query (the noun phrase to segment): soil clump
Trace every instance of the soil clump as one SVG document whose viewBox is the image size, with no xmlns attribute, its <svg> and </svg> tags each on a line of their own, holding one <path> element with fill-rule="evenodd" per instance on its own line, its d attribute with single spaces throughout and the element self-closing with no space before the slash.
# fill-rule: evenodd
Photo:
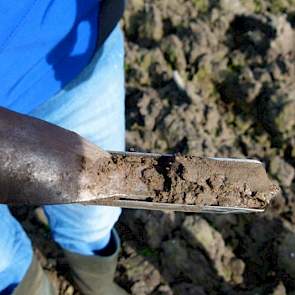
<svg viewBox="0 0 295 295">
<path fill-rule="evenodd" d="M 275 185 L 271 183 L 267 176 L 263 165 L 258 162 L 254 162 L 234 160 L 221 160 L 189 156 L 174 155 L 152 156 L 146 156 L 133 154 L 129 153 L 124 155 L 120 154 L 112 153 L 112 157 L 96 163 L 91 167 L 84 167 L 88 173 L 93 173 L 96 175 L 95 182 L 99 186 L 98 191 L 107 195 L 114 194 L 131 195 L 133 200 L 137 197 L 138 200 L 164 203 L 173 203 L 202 206 L 209 205 L 233 207 L 264 208 L 279 190 Z"/>
</svg>

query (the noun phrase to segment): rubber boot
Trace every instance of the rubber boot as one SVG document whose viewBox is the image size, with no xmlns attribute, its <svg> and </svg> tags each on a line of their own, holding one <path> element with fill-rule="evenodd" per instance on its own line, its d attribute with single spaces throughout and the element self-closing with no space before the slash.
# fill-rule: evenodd
<svg viewBox="0 0 295 295">
<path fill-rule="evenodd" d="M 34 254 L 32 262 L 25 276 L 18 286 L 16 288 L 13 293 L 13 295 L 58 295 L 57 291 L 49 281 L 40 264 L 38 260 Z"/>
<path fill-rule="evenodd" d="M 71 269 L 73 278 L 77 286 L 83 295 L 129 295 L 126 291 L 114 283 L 114 276 L 117 264 L 117 260 L 120 249 L 120 240 L 116 231 L 112 229 L 112 235 L 109 248 L 106 253 L 97 252 L 100 254 L 92 256 L 81 255 L 67 251 L 64 252 Z"/>
</svg>

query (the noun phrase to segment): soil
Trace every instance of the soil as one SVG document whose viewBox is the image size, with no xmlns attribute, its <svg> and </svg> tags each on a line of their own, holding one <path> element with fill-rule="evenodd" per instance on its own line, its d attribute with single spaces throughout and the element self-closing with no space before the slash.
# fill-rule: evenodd
<svg viewBox="0 0 295 295">
<path fill-rule="evenodd" d="M 281 194 L 272 201 L 272 206 L 263 214 L 233 214 L 227 215 L 179 213 L 142 210 L 125 210 L 118 224 L 122 240 L 122 249 L 116 280 L 132 294 L 198 294 L 243 294 L 271 294 L 276 295 L 295 294 L 295 117 L 294 113 L 295 105 L 295 19 L 294 0 L 235 0 L 190 0 L 129 0 L 123 23 L 126 39 L 126 115 L 128 148 L 137 151 L 168 153 L 178 153 L 197 156 L 251 158 L 263 161 L 273 181 L 281 187 Z M 60 294 L 79 294 L 72 286 L 62 253 L 50 239 L 49 231 L 33 213 L 32 209 L 19 208 L 15 211 L 24 225 L 42 259 L 43 266 L 59 285 Z"/>
<path fill-rule="evenodd" d="M 111 158 L 103 159 L 87 168 L 84 164 L 84 170 L 95 175 L 95 184 L 99 184 L 100 189 L 102 193 L 107 194 L 111 193 L 130 196 L 134 199 L 143 201 L 164 203 L 194 205 L 202 206 L 207 205 L 217 205 L 231 207 L 242 207 L 263 209 L 270 201 L 275 194 L 279 191 L 278 187 L 270 182 L 261 163 L 247 161 L 243 162 L 235 160 L 222 160 L 189 156 L 176 155 L 150 156 L 145 157 L 139 154 L 133 153 L 129 153 L 124 155 L 113 153 Z"/>
</svg>

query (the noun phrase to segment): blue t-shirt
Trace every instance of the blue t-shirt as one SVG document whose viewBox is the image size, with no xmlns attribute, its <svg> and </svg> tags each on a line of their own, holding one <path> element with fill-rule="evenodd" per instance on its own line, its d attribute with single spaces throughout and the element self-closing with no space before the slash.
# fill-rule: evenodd
<svg viewBox="0 0 295 295">
<path fill-rule="evenodd" d="M 71 80 L 76 77 L 89 62 L 94 54 L 96 46 L 98 28 L 99 0 L 0 0 L 0 106 L 6 107 L 22 113 L 27 113 L 56 93 Z"/>
</svg>

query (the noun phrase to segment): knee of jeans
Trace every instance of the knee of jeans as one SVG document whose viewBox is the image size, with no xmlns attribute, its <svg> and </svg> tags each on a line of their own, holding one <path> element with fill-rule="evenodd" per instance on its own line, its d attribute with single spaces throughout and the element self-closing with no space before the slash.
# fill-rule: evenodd
<svg viewBox="0 0 295 295">
<path fill-rule="evenodd" d="M 0 245 L 0 258 L 1 256 L 0 263 L 0 273 L 6 270 L 10 266 L 12 261 L 12 257 L 11 253 L 2 247 L 1 243 Z"/>
<path fill-rule="evenodd" d="M 60 236 L 92 242 L 108 234 L 120 216 L 121 209 L 116 207 L 96 206 L 87 206 L 70 204 L 72 205 L 67 205 L 45 206 L 45 211 L 48 217 L 51 229 L 54 236 Z"/>
<path fill-rule="evenodd" d="M 18 276 L 21 276 L 26 270 L 31 262 L 33 254 L 32 246 L 30 241 L 26 234 L 21 227 L 17 222 L 13 220 L 6 222 L 2 220 L 0 223 L 0 273 L 6 270 L 17 267 Z M 14 218 L 11 215 L 10 218 Z"/>
</svg>

